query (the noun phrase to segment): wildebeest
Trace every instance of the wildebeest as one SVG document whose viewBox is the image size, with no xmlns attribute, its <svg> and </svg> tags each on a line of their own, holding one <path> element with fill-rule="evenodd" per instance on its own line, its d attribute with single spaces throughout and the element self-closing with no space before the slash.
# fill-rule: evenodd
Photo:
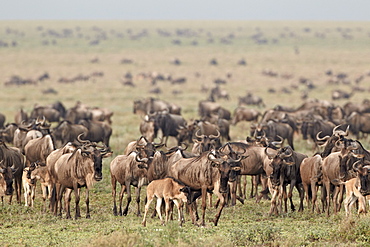
<svg viewBox="0 0 370 247">
<path fill-rule="evenodd" d="M 141 135 L 145 137 L 151 142 L 153 141 L 157 134 L 158 129 L 157 128 L 155 125 L 154 120 L 147 115 L 143 118 L 139 128 Z"/>
<path fill-rule="evenodd" d="M 4 176 L 4 175 L 1 171 L 1 167 L 0 170 L 0 195 L 2 206 L 4 202 L 5 191 L 6 193 L 6 182 Z"/>
<path fill-rule="evenodd" d="M 70 211 L 70 197 L 73 189 L 75 197 L 75 219 L 81 217 L 79 204 L 80 198 L 80 191 L 82 187 L 86 187 L 86 218 L 90 218 L 89 197 L 89 191 L 92 187 L 94 183 L 102 179 L 102 159 L 112 154 L 105 146 L 101 149 L 83 146 L 76 149 L 73 153 L 64 154 L 55 162 L 54 166 L 49 168 L 50 175 L 55 183 L 53 187 L 51 200 L 52 204 L 56 204 L 62 198 L 62 193 L 66 190 L 65 194 L 66 205 L 65 209 L 66 213 L 66 218 L 71 218 Z M 54 207 L 54 214 L 57 215 L 57 207 Z"/>
<path fill-rule="evenodd" d="M 23 171 L 22 179 L 22 183 L 24 191 L 25 206 L 33 207 L 34 206 L 34 202 L 35 194 L 36 189 L 34 181 L 31 181 L 30 175 L 29 175 L 31 171 L 30 172 L 30 167 L 25 167 Z"/>
<path fill-rule="evenodd" d="M 8 143 L 13 143 L 14 136 L 14 132 L 18 129 L 18 125 L 14 123 L 8 123 L 10 124 L 6 124 L 4 129 L 0 129 L 0 139 Z"/>
<path fill-rule="evenodd" d="M 241 157 L 235 160 L 227 156 L 225 157 L 217 157 L 218 155 L 213 151 L 209 151 L 202 154 L 198 157 L 188 158 L 182 158 L 177 161 L 170 167 L 168 175 L 174 177 L 193 189 L 202 191 L 202 212 L 201 225 L 205 226 L 205 220 L 206 200 L 207 190 L 213 191 L 213 192 L 218 198 L 220 202 L 220 206 L 213 222 L 216 227 L 225 203 L 225 199 L 223 193 L 227 193 L 227 185 L 230 177 L 233 173 L 232 171 L 240 170 L 240 163 Z M 236 175 L 234 174 L 234 179 L 236 179 Z"/>
<path fill-rule="evenodd" d="M 234 111 L 232 122 L 233 125 L 236 125 L 238 122 L 243 121 L 252 121 L 256 122 L 258 121 L 258 117 L 262 114 L 258 111 L 254 109 L 248 108 L 242 106 L 238 106 Z"/>
<path fill-rule="evenodd" d="M 61 147 L 65 145 L 69 142 L 74 142 L 77 138 L 78 136 L 82 134 L 82 138 L 86 138 L 88 131 L 88 129 L 84 126 L 80 124 L 74 124 L 67 120 L 62 120 L 52 131 L 52 135 L 55 142 L 55 146 L 57 147 Z"/>
<path fill-rule="evenodd" d="M 326 214 L 329 216 L 330 202 L 333 201 L 334 207 L 334 212 L 337 213 L 340 209 L 343 197 L 344 188 L 342 184 L 335 183 L 336 180 L 340 180 L 340 169 L 341 159 L 347 155 L 351 151 L 356 149 L 356 143 L 351 140 L 344 140 L 341 145 L 342 145 L 341 151 L 337 152 L 330 153 L 327 157 L 323 159 L 322 166 L 322 173 L 323 189 L 325 189 L 322 194 L 323 203 L 326 198 Z M 331 200 L 331 188 L 332 184 L 334 187 L 334 192 Z"/>
<path fill-rule="evenodd" d="M 85 120 L 92 120 L 92 113 L 87 105 L 83 104 L 82 102 L 78 101 L 74 107 L 69 108 L 66 112 L 65 117 L 64 119 L 74 124 L 77 124 L 80 120 L 84 119 Z"/>
<path fill-rule="evenodd" d="M 48 169 L 45 163 L 37 162 L 34 163 L 33 162 L 29 168 L 28 166 L 29 172 L 26 174 L 30 177 L 27 177 L 30 181 L 32 185 L 36 188 L 36 181 L 40 181 L 42 193 L 43 203 L 43 211 L 47 210 L 46 209 L 46 198 L 50 199 L 52 187 L 52 183 Z"/>
<path fill-rule="evenodd" d="M 255 105 L 259 107 L 265 107 L 265 105 L 261 97 L 253 95 L 253 94 L 249 92 L 245 96 L 241 97 L 239 97 L 239 101 L 238 105 L 240 106 L 244 104 L 247 105 Z"/>
<path fill-rule="evenodd" d="M 16 124 L 18 125 L 24 122 L 27 122 L 29 118 L 27 114 L 23 109 L 22 107 L 15 115 L 14 119 Z"/>
<path fill-rule="evenodd" d="M 159 216 L 162 223 L 163 224 L 168 222 L 170 206 L 170 200 L 174 202 L 177 207 L 178 211 L 178 220 L 181 227 L 184 220 L 182 209 L 183 203 L 187 203 L 187 196 L 184 192 L 185 185 L 173 179 L 173 178 L 168 177 L 163 179 L 155 180 L 149 183 L 147 187 L 147 202 L 145 206 L 145 210 L 142 225 L 146 227 L 146 216 L 150 205 L 155 196 L 157 199 L 156 210 Z M 166 201 L 165 202 L 165 220 L 164 222 L 161 213 L 161 208 L 162 200 Z"/>
<path fill-rule="evenodd" d="M 157 112 L 154 116 L 154 122 L 155 128 L 157 128 L 161 130 L 162 134 L 162 139 L 164 144 L 167 144 L 168 138 L 171 136 L 176 138 L 178 142 L 178 145 L 181 145 L 178 140 L 177 136 L 179 135 L 179 131 L 177 130 L 182 127 L 186 127 L 187 123 L 185 119 L 180 115 L 172 114 L 167 113 L 169 112 Z"/>
<path fill-rule="evenodd" d="M 293 142 L 294 132 L 293 128 L 287 123 L 270 120 L 266 123 L 260 123 L 256 125 L 252 125 L 251 128 L 251 132 L 252 136 L 258 139 L 262 138 L 264 136 L 274 141 L 278 141 L 282 139 L 284 140 L 286 139 L 288 143 L 294 151 L 294 144 Z"/>
<path fill-rule="evenodd" d="M 318 154 L 314 155 L 314 156 L 303 159 L 303 160 L 300 166 L 300 173 L 302 181 L 303 188 L 305 192 L 305 196 L 308 207 L 311 203 L 312 212 L 316 211 L 320 212 L 318 205 L 316 204 L 317 200 L 317 192 L 319 187 L 322 183 L 320 173 L 321 175 L 322 157 Z"/>
<path fill-rule="evenodd" d="M 346 198 L 344 202 L 345 211 L 347 216 L 351 214 L 351 207 L 353 203 L 357 200 L 359 201 L 358 210 L 358 214 L 362 213 L 366 213 L 366 203 L 365 196 L 370 195 L 370 185 L 369 176 L 370 162 L 367 161 L 360 160 L 353 164 L 353 168 L 356 172 L 357 176 L 345 182 L 346 192 Z"/>
<path fill-rule="evenodd" d="M 37 161 L 46 164 L 46 159 L 47 157 L 55 148 L 51 135 L 45 135 L 45 136 L 37 138 L 31 140 L 25 145 L 24 150 L 26 158 L 26 166 L 30 166 L 30 164 Z"/>
<path fill-rule="evenodd" d="M 110 166 L 111 181 L 112 185 L 113 209 L 113 214 L 122 216 L 122 215 L 126 216 L 128 212 L 128 208 L 131 201 L 131 185 L 137 188 L 136 189 L 137 215 L 140 216 L 140 195 L 141 187 L 147 184 L 147 180 L 146 176 L 147 170 L 147 166 L 142 163 L 148 162 L 148 158 L 140 158 L 137 152 L 133 151 L 127 155 L 118 155 L 111 161 Z M 117 213 L 116 198 L 116 185 L 118 181 L 121 185 L 121 189 L 119 195 L 119 208 Z M 122 212 L 122 202 L 125 191 L 127 194 L 127 204 L 124 210 Z"/>
<path fill-rule="evenodd" d="M 166 102 L 166 101 L 161 100 L 153 98 L 145 98 L 147 99 L 138 100 L 134 101 L 133 108 L 133 113 L 138 114 L 144 115 L 159 112 L 166 111 L 172 114 L 180 115 L 181 113 L 181 107 L 176 105 L 176 104 Z"/>
<path fill-rule="evenodd" d="M 88 130 L 87 134 L 84 138 L 93 142 L 102 142 L 107 146 L 109 147 L 109 143 L 112 132 L 112 128 L 109 124 L 105 122 L 88 120 L 82 119 L 84 120 L 80 120 L 78 124 L 85 126 Z"/>
<path fill-rule="evenodd" d="M 366 134 L 370 133 L 370 113 L 363 113 L 353 112 L 347 117 L 346 121 L 350 126 L 350 130 L 355 136 L 356 134 L 357 139 L 359 139 Z M 362 136 L 360 135 L 362 132 Z"/>
<path fill-rule="evenodd" d="M 271 201 L 271 205 L 269 215 L 273 213 L 277 214 L 278 212 L 276 201 L 276 197 L 277 195 L 281 208 L 282 204 L 282 199 L 284 199 L 284 212 L 287 213 L 287 199 L 289 198 L 292 212 L 295 208 L 292 199 L 292 193 L 294 186 L 298 190 L 300 198 L 300 202 L 299 211 L 303 211 L 304 190 L 301 186 L 302 181 L 300 174 L 300 166 L 304 158 L 307 158 L 307 155 L 293 151 L 293 149 L 289 146 L 279 149 L 276 155 L 268 155 L 271 160 L 271 166 L 273 170 L 270 176 L 270 181 L 271 183 L 270 190 L 274 190 L 273 196 Z M 290 185 L 288 195 L 286 192 L 286 185 Z"/>
<path fill-rule="evenodd" d="M 30 117 L 34 119 L 39 118 L 43 118 L 43 117 L 49 122 L 59 122 L 61 118 L 61 113 L 57 110 L 48 106 L 43 106 L 35 105 L 30 115 Z"/>
<path fill-rule="evenodd" d="M 14 181 L 14 185 L 16 194 L 17 202 L 21 203 L 22 176 L 24 165 L 24 159 L 19 149 L 13 147 L 9 147 L 0 139 L 0 171 L 3 175 L 6 182 L 6 190 L 5 194 L 10 196 L 9 202 L 11 203 L 14 189 L 13 186 L 13 179 Z"/>
</svg>

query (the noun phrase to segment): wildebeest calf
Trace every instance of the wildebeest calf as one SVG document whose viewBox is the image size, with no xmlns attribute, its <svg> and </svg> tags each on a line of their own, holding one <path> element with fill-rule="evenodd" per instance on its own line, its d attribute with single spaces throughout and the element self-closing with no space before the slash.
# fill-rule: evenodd
<svg viewBox="0 0 370 247">
<path fill-rule="evenodd" d="M 187 203 L 187 195 L 183 192 L 186 185 L 181 184 L 177 181 L 172 178 L 167 177 L 163 179 L 157 180 L 153 180 L 147 187 L 147 202 L 145 206 L 145 210 L 144 217 L 142 222 L 143 226 L 146 226 L 146 218 L 149 207 L 155 196 L 157 198 L 157 202 L 156 209 L 162 223 L 164 223 L 161 213 L 161 208 L 162 200 L 165 199 L 165 215 L 166 213 L 165 223 L 169 222 L 168 221 L 168 217 L 170 208 L 170 200 L 173 200 L 178 209 L 178 220 L 181 227 L 184 220 L 183 218 L 183 214 L 182 210 L 183 202 Z"/>
</svg>

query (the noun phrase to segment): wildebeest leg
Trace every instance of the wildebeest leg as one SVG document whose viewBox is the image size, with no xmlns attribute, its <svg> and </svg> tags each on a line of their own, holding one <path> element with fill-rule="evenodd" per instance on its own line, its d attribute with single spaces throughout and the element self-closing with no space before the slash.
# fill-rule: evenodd
<svg viewBox="0 0 370 247">
<path fill-rule="evenodd" d="M 205 216 L 206 208 L 207 202 L 206 204 L 207 194 L 207 188 L 203 188 L 202 186 L 202 196 L 201 194 L 202 200 L 202 213 L 201 226 L 205 226 Z"/>
<path fill-rule="evenodd" d="M 131 201 L 131 193 L 130 182 L 128 181 L 126 181 L 125 184 L 127 196 L 127 204 L 122 214 L 122 215 L 126 216 L 128 212 L 129 205 Z"/>
<path fill-rule="evenodd" d="M 142 224 L 145 228 L 146 224 L 146 219 L 147 215 L 150 205 L 154 198 L 154 195 L 150 195 L 147 199 L 147 201 L 145 205 L 144 217 L 143 218 Z"/>
<path fill-rule="evenodd" d="M 21 204 L 21 196 L 22 186 L 22 182 L 21 178 L 17 178 L 14 180 L 15 184 L 15 188 L 17 200 L 18 203 Z"/>
<path fill-rule="evenodd" d="M 347 197 L 346 198 L 344 201 L 344 206 L 347 218 L 350 214 L 351 216 L 351 211 L 353 203 L 357 201 L 357 197 L 354 196 L 352 192 L 351 195 Z"/>
<path fill-rule="evenodd" d="M 213 222 L 214 222 L 214 225 L 217 226 L 219 219 L 221 215 L 223 209 L 225 205 L 225 194 L 219 192 L 220 188 L 219 189 L 220 184 L 218 183 L 214 186 L 214 190 L 213 191 L 215 195 L 216 195 L 220 202 L 220 206 L 216 215 Z M 203 216 L 204 218 L 204 215 Z"/>
<path fill-rule="evenodd" d="M 289 187 L 289 193 L 288 191 L 287 197 L 289 198 L 291 209 L 294 213 L 295 209 L 295 208 L 292 198 L 292 192 L 295 186 L 296 187 L 298 188 L 297 189 L 300 194 L 300 189 L 297 187 L 296 183 L 296 181 L 294 180 L 292 180 Z M 287 205 L 285 206 L 287 207 Z M 287 210 L 287 208 L 285 209 Z"/>
<path fill-rule="evenodd" d="M 163 219 L 161 214 L 161 210 L 162 198 L 157 197 L 156 209 L 158 214 L 161 221 L 162 226 L 164 224 Z"/>
<path fill-rule="evenodd" d="M 329 216 L 330 212 L 330 200 L 331 202 L 330 193 L 331 195 L 330 190 L 331 192 L 330 185 L 330 181 L 325 181 L 324 186 L 325 186 L 326 204 L 326 215 Z"/>
<path fill-rule="evenodd" d="M 230 188 L 229 192 L 231 196 L 231 206 L 235 206 L 236 204 L 236 195 L 237 185 L 237 181 L 233 181 L 235 182 L 229 182 L 229 188 Z"/>
<path fill-rule="evenodd" d="M 23 185 L 24 189 L 24 194 L 25 202 L 25 206 L 29 206 L 29 202 L 28 198 L 29 198 L 30 187 L 28 183 L 26 183 Z"/>
<path fill-rule="evenodd" d="M 141 217 L 140 206 L 140 198 L 141 186 L 139 186 L 134 190 L 136 191 L 136 195 L 137 209 L 137 216 Z"/>
<path fill-rule="evenodd" d="M 340 211 L 343 200 L 344 193 L 345 189 L 344 190 L 344 185 L 339 185 L 339 191 L 337 203 L 338 207 L 337 205 L 337 209 L 338 213 Z"/>
<path fill-rule="evenodd" d="M 326 209 L 326 192 L 327 194 L 325 185 L 324 183 L 321 187 L 321 196 L 320 198 L 322 206 L 322 212 L 324 213 Z"/>
<path fill-rule="evenodd" d="M 166 197 L 165 199 L 164 197 L 165 205 L 165 223 L 167 224 L 169 218 L 170 210 L 170 199 Z"/>
<path fill-rule="evenodd" d="M 179 225 L 182 226 L 182 222 L 183 223 L 185 222 L 183 214 L 183 209 L 182 211 L 183 204 L 181 200 L 178 200 L 177 199 L 173 200 L 173 201 L 177 208 L 178 212 L 178 217 Z"/>
<path fill-rule="evenodd" d="M 268 185 L 268 178 L 264 175 L 260 174 L 262 175 L 259 175 L 259 179 L 261 183 L 262 189 L 262 191 L 267 191 L 267 193 L 265 193 L 262 195 L 263 199 L 267 200 L 271 200 L 270 199 L 268 195 L 268 191 L 269 193 L 268 188 L 269 188 Z M 259 186 L 255 187 L 258 188 L 258 187 Z M 257 194 L 257 191 L 256 192 Z"/>
<path fill-rule="evenodd" d="M 89 190 L 86 186 L 86 192 L 85 190 L 86 195 L 85 199 L 86 207 L 86 218 L 88 218 L 89 220 L 90 216 L 89 201 Z"/>
<path fill-rule="evenodd" d="M 296 187 L 299 193 L 300 199 L 300 204 L 298 212 L 302 212 L 304 209 L 303 205 L 304 197 L 304 191 L 302 185 L 303 184 L 297 184 Z"/>
<path fill-rule="evenodd" d="M 32 184 L 30 190 L 31 188 L 30 202 L 31 202 L 30 205 L 32 207 L 34 206 L 34 202 L 36 189 L 36 184 Z"/>
<path fill-rule="evenodd" d="M 70 189 L 66 189 L 64 197 L 64 202 L 65 206 L 64 206 L 66 213 L 66 219 L 70 219 L 71 217 L 70 210 L 70 206 L 71 196 L 72 190 Z"/>
<path fill-rule="evenodd" d="M 243 196 L 243 192 L 241 184 L 242 179 L 242 175 L 238 175 L 236 179 L 236 191 L 237 189 L 236 193 L 239 194 L 239 195 L 242 199 L 244 195 Z"/>
<path fill-rule="evenodd" d="M 43 205 L 42 212 L 45 212 L 46 210 L 46 199 L 48 196 L 48 188 L 45 184 L 41 184 L 42 194 L 43 201 Z"/>
<path fill-rule="evenodd" d="M 287 196 L 286 187 L 285 185 L 281 185 L 280 188 L 279 198 L 278 202 L 279 208 L 278 206 L 279 210 L 277 210 L 281 213 L 282 212 L 283 202 L 284 204 L 284 213 L 287 213 Z"/>
<path fill-rule="evenodd" d="M 81 217 L 79 204 L 80 198 L 80 187 L 79 189 L 76 183 L 73 187 L 74 187 L 74 191 L 75 199 L 75 219 L 79 219 L 77 218 Z"/>
<path fill-rule="evenodd" d="M 338 202 L 337 204 L 338 196 L 340 191 L 339 186 L 335 186 L 335 187 L 333 195 L 333 199 L 334 213 L 336 214 L 338 211 Z"/>
<path fill-rule="evenodd" d="M 312 203 L 311 207 L 312 205 L 312 212 L 314 212 L 316 207 L 317 214 L 318 213 L 320 213 L 320 210 L 317 204 L 317 199 L 318 185 L 317 187 L 316 182 L 311 182 L 311 189 L 312 197 L 311 199 Z"/>
<path fill-rule="evenodd" d="M 118 215 L 120 216 L 124 215 L 122 213 L 122 207 L 123 197 L 126 190 L 126 186 L 123 184 L 122 183 L 121 188 L 119 195 L 119 208 Z M 127 212 L 126 213 L 127 215 Z"/>
<path fill-rule="evenodd" d="M 116 184 L 117 182 L 114 176 L 111 176 L 112 191 L 113 205 L 113 212 L 114 216 L 117 216 L 117 212 L 116 199 Z"/>
<path fill-rule="evenodd" d="M 310 207 L 309 192 L 309 188 L 308 184 L 304 183 L 302 184 L 303 188 L 303 191 L 305 200 L 308 208 Z"/>
<path fill-rule="evenodd" d="M 277 201 L 279 194 L 279 187 L 276 187 L 274 188 L 271 183 L 270 179 L 268 179 L 268 181 L 269 189 L 272 195 L 270 209 L 268 215 L 270 216 L 274 213 L 276 216 L 277 214 Z"/>
</svg>

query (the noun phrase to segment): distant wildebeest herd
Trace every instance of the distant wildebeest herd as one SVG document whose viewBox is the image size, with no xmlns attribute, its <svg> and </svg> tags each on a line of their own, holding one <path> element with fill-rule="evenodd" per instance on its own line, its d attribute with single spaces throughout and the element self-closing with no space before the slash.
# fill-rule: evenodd
<svg viewBox="0 0 370 247">
<path fill-rule="evenodd" d="M 216 196 L 218 209 L 213 221 L 216 226 L 226 204 L 235 205 L 238 199 L 242 204 L 246 198 L 245 184 L 240 183 L 242 175 L 249 175 L 253 177 L 251 197 L 256 197 L 257 202 L 263 198 L 272 198 L 268 215 L 286 213 L 289 199 L 291 211 L 295 210 L 292 196 L 294 187 L 298 192 L 300 202 L 298 211 L 304 211 L 304 199 L 312 211 L 329 213 L 340 211 L 345 191 L 344 207 L 348 216 L 352 206 L 358 200 L 358 212 L 366 212 L 366 200 L 370 200 L 370 191 L 368 173 L 370 166 L 370 154 L 359 141 L 370 132 L 370 104 L 367 99 L 361 104 L 348 103 L 342 106 L 323 100 L 309 99 L 296 109 L 280 106 L 262 111 L 247 106 L 265 107 L 262 99 L 249 93 L 239 101 L 239 105 L 233 113 L 223 107 L 221 103 L 215 102 L 213 96 L 219 90 L 212 90 L 209 99 L 198 102 L 198 119 L 188 121 L 181 116 L 181 106 L 154 98 L 144 98 L 133 101 L 133 112 L 143 118 L 139 128 L 141 136 L 128 144 L 123 154 L 117 154 L 110 164 L 114 215 L 128 215 L 131 198 L 131 185 L 136 188 L 137 215 L 141 215 L 140 189 L 147 185 L 147 203 L 142 224 L 146 226 L 146 218 L 150 204 L 155 196 L 158 200 L 156 210 L 163 223 L 168 220 L 172 201 L 177 205 L 180 225 L 184 222 L 183 203 L 188 207 L 193 225 L 199 221 L 196 204 L 200 197 L 202 205 L 202 214 L 199 225 L 205 225 L 205 215 L 209 197 Z M 21 109 L 15 115 L 15 122 L 4 125 L 6 117 L 0 114 L 0 197 L 8 196 L 11 204 L 13 193 L 20 204 L 23 184 L 25 206 L 34 206 L 36 180 L 40 181 L 44 199 L 43 210 L 49 209 L 54 215 L 61 215 L 64 209 L 67 218 L 71 218 L 70 207 L 71 193 L 75 195 L 75 219 L 81 216 L 79 205 L 81 187 L 86 187 L 86 217 L 90 218 L 89 191 L 94 183 L 102 179 L 102 159 L 113 154 L 109 144 L 112 131 L 112 112 L 108 109 L 87 106 L 80 102 L 68 110 L 61 102 L 43 106 L 35 105 L 30 115 Z M 249 135 L 243 140 L 231 140 L 230 128 L 242 121 L 251 121 Z M 295 150 L 295 138 L 309 139 L 313 143 L 312 150 L 317 153 L 311 157 Z M 116 185 L 118 181 L 121 185 L 118 206 L 116 202 Z M 165 220 L 161 219 L 161 200 L 165 201 Z M 176 145 L 168 147 L 169 138 L 176 139 Z M 122 208 L 124 193 L 127 193 L 127 205 Z M 321 187 L 321 207 L 316 198 Z M 64 195 L 65 201 L 64 208 L 61 201 Z M 259 184 L 263 188 L 257 192 Z M 51 123 L 57 123 L 52 129 Z M 357 137 L 351 140 L 350 135 Z"/>
</svg>

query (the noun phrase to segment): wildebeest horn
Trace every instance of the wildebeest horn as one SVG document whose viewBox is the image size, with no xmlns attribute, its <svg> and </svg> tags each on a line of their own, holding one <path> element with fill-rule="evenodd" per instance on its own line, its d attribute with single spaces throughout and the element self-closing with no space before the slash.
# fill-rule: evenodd
<svg viewBox="0 0 370 247">
<path fill-rule="evenodd" d="M 208 159 L 209 160 L 217 164 L 221 163 L 222 161 L 222 159 L 218 158 L 216 158 L 212 152 L 210 152 L 207 157 Z"/>
<path fill-rule="evenodd" d="M 362 167 L 361 160 L 356 161 L 353 165 L 354 166 L 352 166 L 354 171 L 358 171 L 358 169 L 360 169 Z M 361 167 L 358 166 L 361 165 Z"/>
<path fill-rule="evenodd" d="M 220 137 L 220 132 L 217 130 L 216 130 L 218 134 L 216 136 L 214 135 L 209 135 L 209 138 L 214 139 L 216 139 Z"/>
<path fill-rule="evenodd" d="M 268 158 L 271 159 L 274 157 L 275 157 L 276 154 L 269 153 L 267 146 L 264 151 Z"/>
<path fill-rule="evenodd" d="M 289 151 L 288 155 L 285 151 L 278 156 L 282 159 L 284 159 L 290 157 L 293 155 L 293 151 L 291 149 L 287 149 L 286 151 L 290 150 Z"/>
<path fill-rule="evenodd" d="M 195 134 L 196 137 L 202 139 L 203 139 L 205 135 L 203 134 L 204 135 L 199 135 L 199 133 L 197 133 L 201 130 L 199 129 L 198 129 Z"/>
<path fill-rule="evenodd" d="M 140 162 L 147 163 L 148 159 L 149 158 L 141 158 L 143 159 L 139 158 L 139 157 L 138 153 L 135 157 L 135 159 L 136 161 L 142 163 Z"/>
<path fill-rule="evenodd" d="M 322 138 L 319 137 L 322 132 L 323 131 L 319 131 L 316 135 L 316 140 L 325 142 L 326 141 L 331 137 L 329 136 L 328 135 Z"/>
<path fill-rule="evenodd" d="M 283 142 L 284 139 L 280 136 L 278 134 L 277 137 L 281 140 L 279 141 L 272 141 L 271 144 L 275 146 L 281 145 Z"/>
<path fill-rule="evenodd" d="M 144 136 L 141 136 L 137 141 L 137 146 L 143 147 L 141 146 L 146 146 L 146 145 L 148 142 Z M 144 139 L 144 141 L 141 140 Z"/>
<path fill-rule="evenodd" d="M 90 143 L 90 141 L 88 140 L 82 140 L 81 137 L 85 134 L 82 133 L 77 136 L 77 140 L 81 143 Z"/>
<path fill-rule="evenodd" d="M 333 130 L 333 135 L 337 135 L 337 136 L 341 135 L 344 136 L 348 136 L 349 126 L 348 124 L 346 131 L 340 130 L 336 130 L 342 125 L 337 125 Z"/>
</svg>

